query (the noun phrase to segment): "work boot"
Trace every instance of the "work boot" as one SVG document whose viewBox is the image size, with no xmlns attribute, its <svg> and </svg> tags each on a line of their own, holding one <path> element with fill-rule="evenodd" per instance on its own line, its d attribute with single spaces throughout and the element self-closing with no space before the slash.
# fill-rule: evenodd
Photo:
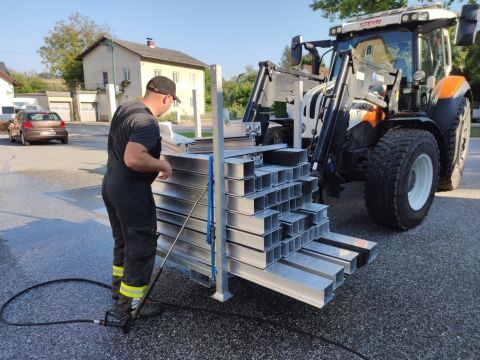
<svg viewBox="0 0 480 360">
<path fill-rule="evenodd" d="M 118 301 L 117 300 L 119 299 L 121 280 L 122 282 L 122 277 L 120 276 L 113 276 L 112 279 L 112 300 Z"/>
<path fill-rule="evenodd" d="M 148 318 L 158 316 L 163 312 L 163 308 L 161 303 L 157 302 L 147 299 L 141 311 L 138 316 L 141 318 Z M 123 313 L 128 314 L 132 314 L 133 312 L 139 304 L 139 301 L 133 301 L 133 298 L 125 296 L 120 292 L 116 305 L 116 310 Z"/>
</svg>

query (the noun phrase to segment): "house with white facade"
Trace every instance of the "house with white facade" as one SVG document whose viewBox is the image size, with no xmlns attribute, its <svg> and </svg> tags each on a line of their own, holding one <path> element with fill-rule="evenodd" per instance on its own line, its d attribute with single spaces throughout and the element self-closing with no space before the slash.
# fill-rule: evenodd
<svg viewBox="0 0 480 360">
<path fill-rule="evenodd" d="M 0 114 L 4 114 L 11 113 L 13 109 L 12 110 L 12 105 L 11 101 L 14 97 L 14 86 L 18 86 L 20 85 L 15 79 L 10 76 L 6 67 L 4 63 L 0 61 Z"/>
<path fill-rule="evenodd" d="M 107 37 L 102 37 L 76 58 L 83 62 L 85 90 L 104 90 L 109 83 L 114 83 L 116 87 L 116 101 L 117 105 L 127 101 L 138 100 L 144 95 L 147 82 L 153 77 L 159 75 L 165 76 L 173 80 L 177 87 L 177 93 L 182 103 L 175 102 L 170 109 L 180 115 L 193 115 L 193 105 L 192 90 L 196 88 L 198 103 L 198 110 L 200 114 L 204 113 L 205 96 L 204 81 L 204 72 L 206 64 L 180 51 L 156 47 L 153 40 L 148 38 L 146 44 L 142 44 L 118 39 L 111 39 Z"/>
</svg>

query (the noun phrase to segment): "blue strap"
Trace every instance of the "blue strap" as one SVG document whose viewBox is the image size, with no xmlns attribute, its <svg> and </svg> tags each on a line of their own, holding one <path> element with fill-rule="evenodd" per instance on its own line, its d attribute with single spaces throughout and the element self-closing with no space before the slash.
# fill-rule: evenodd
<svg viewBox="0 0 480 360">
<path fill-rule="evenodd" d="M 206 232 L 207 242 L 210 246 L 211 250 L 211 269 L 212 273 L 211 275 L 212 281 L 216 279 L 215 254 L 215 249 L 214 226 L 214 182 L 213 159 L 214 161 L 213 155 L 209 156 L 208 181 L 208 196 L 207 227 Z"/>
</svg>

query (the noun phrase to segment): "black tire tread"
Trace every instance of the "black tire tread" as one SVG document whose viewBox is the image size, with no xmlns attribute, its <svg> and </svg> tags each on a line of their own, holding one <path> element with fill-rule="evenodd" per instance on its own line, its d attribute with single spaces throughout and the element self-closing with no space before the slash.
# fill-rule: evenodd
<svg viewBox="0 0 480 360">
<path fill-rule="evenodd" d="M 463 98 L 462 102 L 456 115 L 455 119 L 450 128 L 448 132 L 448 143 L 446 146 L 446 151 L 445 158 L 446 160 L 444 168 L 438 182 L 438 191 L 451 191 L 455 188 L 454 184 L 452 180 L 452 175 L 455 167 L 454 160 L 455 162 L 456 137 L 456 132 L 459 122 L 460 116 L 462 116 L 465 107 L 468 100 L 467 98 Z"/>
<path fill-rule="evenodd" d="M 406 230 L 411 227 L 403 223 L 398 211 L 398 205 L 397 203 L 399 188 L 398 188 L 402 165 L 405 161 L 414 140 L 420 137 L 431 138 L 436 144 L 436 141 L 432 134 L 426 130 L 401 128 L 389 131 L 381 138 L 374 149 L 372 150 L 370 155 L 364 193 L 367 210 L 372 219 L 379 224 L 393 229 Z M 436 187 L 437 180 L 434 176 L 433 182 Z"/>
</svg>

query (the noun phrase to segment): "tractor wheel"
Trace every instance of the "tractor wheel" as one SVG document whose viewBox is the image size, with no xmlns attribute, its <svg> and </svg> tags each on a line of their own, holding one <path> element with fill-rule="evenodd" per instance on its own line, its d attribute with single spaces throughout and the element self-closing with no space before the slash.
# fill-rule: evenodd
<svg viewBox="0 0 480 360">
<path fill-rule="evenodd" d="M 460 183 L 468 150 L 471 126 L 471 109 L 470 100 L 467 98 L 463 98 L 456 117 L 448 133 L 448 142 L 446 146 L 446 165 L 439 179 L 438 190 L 441 191 L 450 191 L 456 189 Z"/>
<path fill-rule="evenodd" d="M 397 129 L 390 131 L 383 136 L 372 151 L 370 155 L 364 195 L 367 209 L 369 214 L 376 223 L 394 229 L 407 230 L 420 224 L 428 212 L 432 203 L 437 185 L 439 166 L 439 159 L 437 142 L 430 132 L 417 129 Z"/>
</svg>

